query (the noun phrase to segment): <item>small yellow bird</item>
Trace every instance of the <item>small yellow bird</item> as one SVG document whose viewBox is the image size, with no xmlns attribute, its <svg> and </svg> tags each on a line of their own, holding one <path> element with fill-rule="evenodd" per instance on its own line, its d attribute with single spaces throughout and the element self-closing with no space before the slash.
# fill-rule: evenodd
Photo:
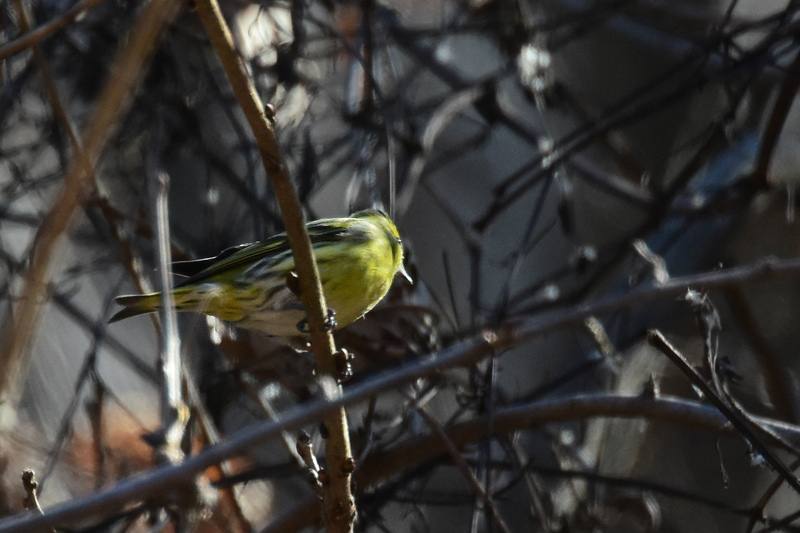
<svg viewBox="0 0 800 533">
<path fill-rule="evenodd" d="M 190 277 L 171 290 L 176 310 L 208 314 L 248 329 L 258 330 L 274 336 L 290 338 L 305 334 L 305 312 L 301 302 L 287 284 L 287 276 L 296 266 L 285 232 L 263 242 L 241 245 L 224 251 L 214 258 L 175 263 L 172 272 Z M 411 281 L 403 266 L 403 250 L 396 226 L 388 216 L 379 210 L 358 211 L 347 218 L 320 219 L 306 224 L 316 260 L 327 305 L 335 314 L 335 328 L 344 327 L 361 317 L 378 303 L 387 293 L 396 274 L 400 273 Z M 142 295 L 120 296 L 115 301 L 126 308 L 111 317 L 110 322 L 157 311 L 161 304 L 161 292 Z"/>
</svg>

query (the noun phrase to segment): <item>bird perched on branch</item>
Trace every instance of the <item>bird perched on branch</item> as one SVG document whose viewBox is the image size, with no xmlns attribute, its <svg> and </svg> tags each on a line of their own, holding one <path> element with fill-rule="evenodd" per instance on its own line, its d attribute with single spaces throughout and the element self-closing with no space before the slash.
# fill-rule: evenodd
<svg viewBox="0 0 800 533">
<path fill-rule="evenodd" d="M 173 273 L 189 277 L 171 290 L 175 308 L 179 311 L 195 312 L 214 316 L 247 329 L 258 330 L 274 336 L 292 338 L 307 333 L 305 313 L 292 282 L 295 264 L 286 233 L 281 233 L 263 242 L 241 245 L 224 251 L 216 257 L 173 264 Z M 388 216 L 381 211 L 368 210 L 357 212 L 346 218 L 319 219 L 306 225 L 316 260 L 327 305 L 336 318 L 330 323 L 333 328 L 344 327 L 361 317 L 378 303 L 387 293 L 396 274 L 400 273 L 411 281 L 403 266 L 403 250 L 396 226 Z M 111 318 L 109 322 L 156 311 L 161 307 L 161 292 L 140 295 L 120 296 L 115 301 L 125 307 Z"/>
</svg>

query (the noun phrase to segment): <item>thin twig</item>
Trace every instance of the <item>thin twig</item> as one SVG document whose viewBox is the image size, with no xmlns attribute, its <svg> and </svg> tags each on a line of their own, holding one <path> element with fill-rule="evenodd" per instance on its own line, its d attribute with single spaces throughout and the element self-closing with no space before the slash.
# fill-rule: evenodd
<svg viewBox="0 0 800 533">
<path fill-rule="evenodd" d="M 281 419 L 274 421 L 265 421 L 245 429 L 218 446 L 209 448 L 177 465 L 160 468 L 152 473 L 122 481 L 108 492 L 90 496 L 82 500 L 73 500 L 48 511 L 45 516 L 28 519 L 12 518 L 0 522 L 0 533 L 13 533 L 43 531 L 54 525 L 64 526 L 77 520 L 84 520 L 89 516 L 106 512 L 110 508 L 134 500 L 145 499 L 153 495 L 168 492 L 172 489 L 193 483 L 194 478 L 207 468 L 278 435 L 281 431 L 297 429 L 341 410 L 346 405 L 366 400 L 382 391 L 396 388 L 402 384 L 426 375 L 435 374 L 454 364 L 466 364 L 479 359 L 494 348 L 483 336 L 460 343 L 439 355 L 376 377 L 367 383 L 352 386 L 341 396 L 318 399 L 311 403 L 297 406 L 283 413 Z"/>
<path fill-rule="evenodd" d="M 423 407 L 414 405 L 415 410 L 422 418 L 433 434 L 440 438 L 448 454 L 467 482 L 470 487 L 476 495 L 486 505 L 493 520 L 501 532 L 509 533 L 509 529 L 500 515 L 490 495 L 486 492 L 478 479 L 456 445 L 450 440 L 447 434 L 439 424 Z M 406 398 L 413 403 L 413 398 L 407 395 Z"/>
<path fill-rule="evenodd" d="M 82 0 L 66 11 L 58 17 L 40 26 L 19 38 L 6 44 L 0 48 L 0 61 L 20 51 L 32 46 L 53 33 L 66 26 L 85 11 L 92 8 L 104 0 Z M 29 28 L 23 28 L 23 31 L 28 32 Z"/>
<path fill-rule="evenodd" d="M 59 291 L 52 283 L 47 286 L 47 291 L 56 307 L 66 314 L 77 325 L 86 333 L 94 336 L 98 330 L 96 319 L 77 306 L 72 300 L 68 293 Z M 108 348 L 112 354 L 147 382 L 155 383 L 157 379 L 156 373 L 148 364 L 143 361 L 132 351 L 110 334 L 104 334 L 99 341 Z M 13 257 L 4 249 L 0 248 L 0 258 L 9 265 L 14 272 L 22 270 L 22 263 Z"/>
<path fill-rule="evenodd" d="M 44 54 L 38 42 L 32 42 L 32 48 L 33 56 L 38 69 L 52 109 L 54 117 L 69 139 L 75 158 L 81 160 L 88 160 L 77 130 L 64 104 Z M 113 236 L 122 257 L 123 262 L 140 291 L 144 293 L 149 292 L 139 274 L 130 245 L 122 235 L 118 225 L 119 218 L 118 213 L 111 205 L 107 198 L 100 196 L 97 192 L 97 183 L 93 172 L 88 172 L 86 180 L 92 182 L 86 186 L 95 189 L 95 193 L 92 197 L 92 205 L 98 205 L 112 230 Z M 15 4 L 20 20 L 20 25 L 23 31 L 29 31 L 32 23 L 21 0 L 16 0 Z M 53 297 L 57 304 L 64 300 L 60 293 L 55 293 Z M 52 289 L 47 290 L 52 293 Z"/>
<path fill-rule="evenodd" d="M 660 332 L 653 330 L 648 333 L 648 342 L 666 355 L 719 410 L 741 435 L 784 480 L 791 487 L 800 495 L 800 481 L 795 475 L 775 454 L 761 439 L 755 432 L 748 421 L 735 410 L 731 408 L 725 400 L 721 398 L 713 386 L 709 384 L 685 358 L 679 351 L 672 346 Z"/>
<path fill-rule="evenodd" d="M 173 301 L 171 271 L 171 254 L 168 209 L 169 176 L 162 169 L 153 169 L 149 174 L 154 183 L 155 195 L 154 225 L 156 229 L 157 241 L 157 255 L 160 269 L 160 285 L 162 296 L 162 306 L 160 312 L 163 328 L 160 356 L 161 372 L 161 429 L 164 439 L 158 443 L 157 452 L 158 461 L 179 462 L 182 458 L 181 445 L 188 420 L 188 409 L 183 399 L 182 390 L 182 370 L 180 338 L 178 334 L 176 312 Z"/>
<path fill-rule="evenodd" d="M 618 128 L 632 121 L 662 110 L 715 80 L 726 80 L 762 66 L 772 47 L 777 48 L 782 41 L 779 31 L 742 56 L 728 62 L 712 61 L 704 54 L 713 47 L 710 42 L 704 49 L 691 51 L 684 61 L 675 68 L 675 73 L 668 76 L 673 78 L 684 68 L 690 69 L 687 74 L 693 77 L 688 83 L 677 84 L 672 90 L 664 91 L 665 82 L 654 83 L 650 81 L 632 95 L 627 95 L 619 100 L 619 104 L 603 117 L 577 129 L 558 140 L 555 144 L 553 157 L 546 160 L 542 157 L 536 158 L 517 171 L 513 180 L 504 182 L 496 188 L 496 196 L 490 205 L 473 225 L 478 230 L 482 232 L 513 203 L 527 197 L 524 193 L 534 187 L 555 168 L 586 148 L 599 136 Z M 702 73 L 698 70 L 693 73 L 693 69 L 707 69 L 713 65 L 712 72 Z M 430 71 L 446 79 L 432 64 Z M 730 36 L 721 34 L 714 41 L 721 41 Z M 527 176 L 525 180 L 511 188 L 512 184 Z"/>
<path fill-rule="evenodd" d="M 105 433 L 103 412 L 105 404 L 105 398 L 106 388 L 102 381 L 94 374 L 92 380 L 94 386 L 92 391 L 93 395 L 86 401 L 85 406 L 86 413 L 89 419 L 91 431 L 92 450 L 96 468 L 95 472 L 94 487 L 95 491 L 100 490 L 106 481 L 106 456 L 104 442 L 104 435 Z"/>
<path fill-rule="evenodd" d="M 128 222 L 128 217 L 114 206 L 109 198 L 98 191 L 93 194 L 86 202 L 86 208 L 95 207 L 101 213 L 109 227 L 112 239 L 116 245 L 120 257 L 120 261 L 129 275 L 137 290 L 143 294 L 153 292 L 150 284 L 142 275 L 141 262 L 134 251 L 132 246 L 123 229 L 123 222 Z M 152 226 L 146 220 L 138 218 L 130 221 L 134 224 L 133 234 L 153 236 Z M 189 259 L 186 255 L 179 250 L 173 247 L 171 251 L 174 258 L 177 254 L 181 259 Z"/>
<path fill-rule="evenodd" d="M 34 60 L 37 66 L 55 118 L 68 136 L 72 149 L 78 159 L 85 159 L 85 154 L 76 129 L 65 108 L 43 52 L 37 41 L 31 43 Z M 90 421 L 94 436 L 95 451 L 100 450 L 98 456 L 98 474 L 96 478 L 96 488 L 102 479 L 102 444 L 100 438 L 102 429 L 101 400 L 98 396 L 94 412 L 88 406 Z M 60 432 L 61 438 L 56 441 L 56 447 L 49 457 L 43 480 L 48 476 L 66 440 L 66 431 L 71 425 L 64 423 Z M 83 374 L 71 403 L 71 408 L 67 412 L 71 414 L 77 406 L 79 392 L 83 384 L 83 377 L 88 376 L 88 369 L 92 366 L 97 347 L 96 336 L 85 369 L 87 373 Z M 32 23 L 25 6 L 21 0 L 15 0 L 14 4 L 18 15 L 21 29 L 25 32 L 30 31 Z M 33 479 L 33 471 L 27 470 L 23 473 L 23 480 L 26 490 L 31 486 L 41 491 L 42 487 Z M 30 503 L 31 497 L 37 509 L 42 513 L 35 493 L 26 497 L 26 502 Z"/>
<path fill-rule="evenodd" d="M 530 463 L 527 453 L 517 440 L 507 435 L 502 437 L 501 441 L 508 450 L 508 454 L 511 458 L 512 463 L 515 469 L 520 471 L 520 475 L 524 476 L 526 489 L 529 495 L 531 512 L 538 518 L 541 531 L 551 531 L 555 530 L 555 525 L 553 522 L 552 513 L 547 510 L 552 509 L 552 505 L 545 506 L 548 502 L 544 499 L 549 492 L 538 478 L 534 476 L 530 468 L 527 467 Z"/>
<path fill-rule="evenodd" d="M 751 513 L 748 525 L 744 532 L 751 533 L 757 524 L 761 521 L 761 517 L 766 516 L 766 507 L 778 491 L 783 486 L 784 480 L 778 476 L 767 488 L 754 506 L 754 512 Z M 792 513 L 787 517 L 772 523 L 770 527 L 780 527 L 779 524 L 791 517 L 786 523 L 791 523 L 796 517 L 796 513 Z M 794 470 L 800 467 L 800 459 L 796 459 L 789 467 Z"/>
<path fill-rule="evenodd" d="M 277 412 L 250 381 L 247 377 L 242 377 L 241 381 L 246 393 L 261 409 L 269 420 L 276 420 L 280 417 Z M 300 468 L 306 467 L 303 457 L 299 455 L 297 450 L 296 441 L 287 431 L 281 432 L 281 440 L 285 448 L 295 461 Z"/>
<path fill-rule="evenodd" d="M 31 45 L 34 59 L 42 79 L 42 83 L 46 91 L 55 118 L 62 127 L 69 138 L 72 149 L 77 153 L 82 152 L 82 147 L 78 137 L 78 134 L 73 123 L 70 119 L 61 99 L 54 79 L 46 61 L 45 56 L 38 43 L 34 41 Z M 19 16 L 21 29 L 26 32 L 30 30 L 32 23 L 29 17 L 22 0 L 15 0 L 15 6 Z"/>
<path fill-rule="evenodd" d="M 506 323 L 516 330 L 515 334 L 524 336 L 535 331 L 540 332 L 544 322 L 554 321 L 562 327 L 567 316 L 572 316 L 567 320 L 577 323 L 594 314 L 605 314 L 646 302 L 676 296 L 681 296 L 689 289 L 702 290 L 706 291 L 741 284 L 757 282 L 783 276 L 800 277 L 800 258 L 778 259 L 767 257 L 752 264 L 711 272 L 670 279 L 663 283 L 640 285 L 631 290 L 616 292 L 600 298 L 557 310 L 532 316 L 524 316 L 510 320 Z"/>
</svg>

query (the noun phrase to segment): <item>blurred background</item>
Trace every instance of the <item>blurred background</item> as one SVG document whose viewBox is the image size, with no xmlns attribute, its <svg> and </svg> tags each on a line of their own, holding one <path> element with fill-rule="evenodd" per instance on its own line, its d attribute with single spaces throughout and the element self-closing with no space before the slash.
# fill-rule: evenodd
<svg viewBox="0 0 800 533">
<path fill-rule="evenodd" d="M 386 300 L 365 318 L 336 333 L 337 343 L 353 352 L 355 376 L 346 388 L 491 331 L 575 313 L 577 317 L 539 335 L 521 337 L 488 359 L 410 383 L 348 410 L 354 445 L 359 531 L 764 531 L 786 517 L 779 530 L 790 530 L 799 499 L 740 435 L 710 423 L 716 412 L 680 371 L 645 340 L 648 329 L 658 329 L 742 412 L 780 423 L 789 435 L 799 423 L 800 288 L 796 265 L 755 275 L 764 260 L 796 259 L 800 245 L 794 184 L 800 179 L 800 1 L 691 0 L 277 1 L 222 0 L 223 11 L 263 101 L 273 106 L 276 132 L 308 220 L 379 206 L 392 213 L 403 238 L 413 285 L 398 279 Z M 21 510 L 21 470 L 35 469 L 43 507 L 80 498 L 152 465 L 152 451 L 142 436 L 159 430 L 159 328 L 150 316 L 107 325 L 116 296 L 159 287 L 155 209 L 159 174 L 169 176 L 169 231 L 174 259 L 200 258 L 283 231 L 280 214 L 251 132 L 190 2 L 182 5 L 147 61 L 90 179 L 90 185 L 52 258 L 43 313 L 20 328 L 12 322 L 31 270 L 33 245 L 67 186 L 64 179 L 74 154 L 67 124 L 82 136 L 147 3 L 139 0 L 9 0 L 0 4 L 0 309 L 6 372 L 0 447 L 0 509 L 4 515 Z M 313 360 L 262 335 L 188 313 L 179 323 L 193 415 L 185 449 L 188 454 L 313 396 Z M 211 477 L 230 495 L 193 527 L 208 531 L 292 531 L 320 528 L 315 494 L 288 446 L 279 438 L 232 460 Z M 147 531 L 175 516 L 132 503 L 79 526 L 85 529 Z M 525 409 L 574 401 L 544 424 L 526 419 Z M 798 460 L 799 438 L 774 449 L 787 465 Z M 685 399 L 683 414 L 658 417 L 675 396 Z M 453 439 L 458 457 L 443 448 L 432 423 Z M 696 274 L 700 280 L 673 291 L 661 289 Z M 731 268 L 743 275 L 729 283 L 712 283 Z M 318 452 L 324 438 L 314 426 L 307 429 Z M 622 419 L 610 405 L 623 400 L 631 409 Z M 596 313 L 581 311 L 599 300 L 610 304 Z M 20 336 L 25 349 L 9 347 Z"/>
</svg>

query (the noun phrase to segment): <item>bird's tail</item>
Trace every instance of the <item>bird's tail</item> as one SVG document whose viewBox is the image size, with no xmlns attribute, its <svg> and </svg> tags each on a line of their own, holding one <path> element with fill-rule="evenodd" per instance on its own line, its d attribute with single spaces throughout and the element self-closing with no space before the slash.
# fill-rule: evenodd
<svg viewBox="0 0 800 533">
<path fill-rule="evenodd" d="M 156 312 L 160 306 L 161 300 L 161 293 L 151 293 L 142 295 L 130 295 L 120 296 L 115 299 L 116 303 L 125 307 L 110 318 L 109 323 L 116 322 L 130 317 L 149 313 Z"/>
</svg>

